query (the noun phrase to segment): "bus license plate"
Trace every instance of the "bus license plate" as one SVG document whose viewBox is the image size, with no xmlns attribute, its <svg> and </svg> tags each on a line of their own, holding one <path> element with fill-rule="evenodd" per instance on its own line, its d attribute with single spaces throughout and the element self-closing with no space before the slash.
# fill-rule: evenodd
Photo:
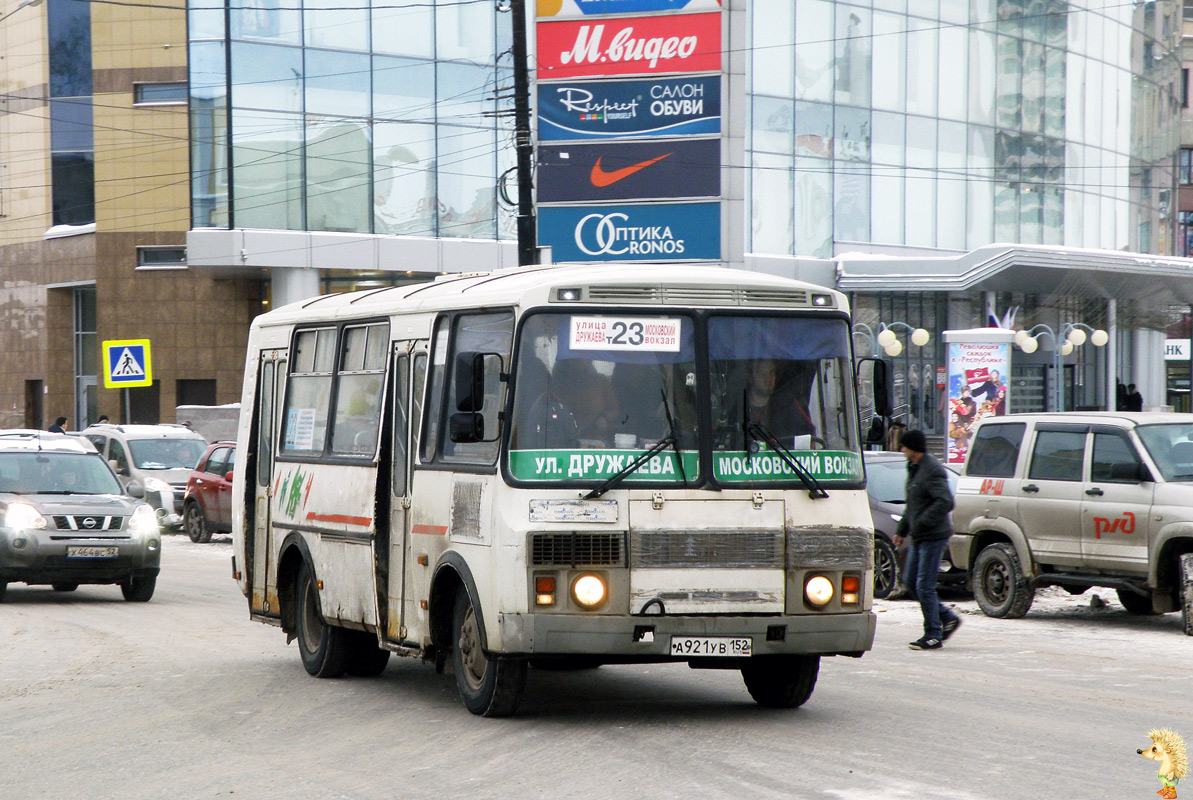
<svg viewBox="0 0 1193 800">
<path fill-rule="evenodd" d="M 748 637 L 702 637 L 672 636 L 670 646 L 670 655 L 675 656 L 729 657 L 752 656 L 752 639 Z"/>
<path fill-rule="evenodd" d="M 66 558 L 73 558 L 90 559 L 97 558 L 115 558 L 118 554 L 118 548 L 114 546 L 68 546 L 66 549 Z"/>
</svg>

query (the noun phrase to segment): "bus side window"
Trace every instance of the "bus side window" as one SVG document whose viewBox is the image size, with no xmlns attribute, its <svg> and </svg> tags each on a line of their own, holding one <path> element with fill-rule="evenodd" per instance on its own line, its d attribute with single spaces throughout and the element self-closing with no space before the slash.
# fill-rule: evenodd
<svg viewBox="0 0 1193 800">
<path fill-rule="evenodd" d="M 436 324 L 432 348 L 432 365 L 429 378 L 430 386 L 427 395 L 427 412 L 423 424 L 421 442 L 421 462 L 428 463 L 433 461 L 436 453 L 438 436 L 443 408 L 443 391 L 447 360 L 449 318 L 441 317 Z"/>
<path fill-rule="evenodd" d="M 408 447 L 409 421 L 410 417 L 408 405 L 409 371 L 410 360 L 408 355 L 401 354 L 396 357 L 393 379 L 393 400 L 394 416 L 392 428 L 393 434 L 392 492 L 395 497 L 404 497 L 407 491 Z"/>
<path fill-rule="evenodd" d="M 514 318 L 511 311 L 481 314 L 460 314 L 455 321 L 455 330 L 446 364 L 455 364 L 455 354 L 469 352 L 500 355 L 500 359 L 488 357 L 484 358 L 484 392 L 482 407 L 477 409 L 484 417 L 484 442 L 452 442 L 448 436 L 442 436 L 442 453 L 445 461 L 483 465 L 495 464 L 499 446 L 497 440 L 500 434 L 499 413 L 503 407 L 505 383 L 500 380 L 500 371 L 508 369 L 513 336 Z M 458 409 L 457 386 L 449 379 L 447 390 L 447 406 L 445 418 Z"/>
</svg>

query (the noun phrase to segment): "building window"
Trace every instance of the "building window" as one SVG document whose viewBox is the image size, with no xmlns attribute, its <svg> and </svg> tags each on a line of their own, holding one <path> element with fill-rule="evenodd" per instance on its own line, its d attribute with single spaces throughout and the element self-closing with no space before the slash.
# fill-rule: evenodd
<svg viewBox="0 0 1193 800">
<path fill-rule="evenodd" d="M 1193 255 L 1193 211 L 1179 211 L 1178 254 L 1183 257 L 1188 257 Z"/>
<path fill-rule="evenodd" d="M 81 225 L 95 222 L 93 112 L 92 107 L 90 5 L 69 0 L 50 0 L 47 13 L 50 66 L 50 120 L 52 225 Z"/>
<path fill-rule="evenodd" d="M 186 82 L 171 82 L 167 83 L 134 83 L 134 105 L 140 105 L 185 104 L 188 99 L 188 91 Z"/>
<path fill-rule="evenodd" d="M 137 270 L 145 270 L 186 269 L 186 248 L 181 246 L 137 246 Z"/>
<path fill-rule="evenodd" d="M 187 405 L 206 406 L 216 406 L 216 379 L 177 379 L 176 384 L 176 405 L 181 406 Z"/>
<path fill-rule="evenodd" d="M 74 429 L 81 430 L 98 418 L 98 401 L 97 378 L 99 367 L 100 344 L 97 333 L 97 308 L 96 289 L 92 286 L 75 289 L 73 293 L 74 317 L 74 361 L 75 417 L 71 424 Z M 55 416 L 62 412 L 54 411 Z"/>
<path fill-rule="evenodd" d="M 1181 101 L 1181 108 L 1189 108 L 1189 78 L 1190 70 L 1187 68 L 1182 68 L 1181 73 L 1181 87 L 1180 91 Z"/>
<path fill-rule="evenodd" d="M 1181 148 L 1179 152 L 1179 183 L 1183 185 L 1188 185 L 1193 182 L 1193 148 Z"/>
</svg>

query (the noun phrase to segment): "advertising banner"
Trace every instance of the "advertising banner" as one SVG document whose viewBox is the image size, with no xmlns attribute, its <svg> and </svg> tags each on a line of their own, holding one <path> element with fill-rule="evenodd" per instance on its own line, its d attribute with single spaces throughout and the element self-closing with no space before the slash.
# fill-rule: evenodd
<svg viewBox="0 0 1193 800">
<path fill-rule="evenodd" d="M 537 197 L 539 202 L 595 201 L 713 197 L 720 196 L 720 138 L 683 140 L 551 145 L 542 145 L 538 148 Z"/>
<path fill-rule="evenodd" d="M 596 15 L 634 14 L 673 11 L 690 11 L 719 10 L 721 6 L 720 0 L 537 0 L 537 16 L 560 19 Z"/>
<path fill-rule="evenodd" d="M 721 68 L 721 12 L 624 18 L 595 21 L 585 20 L 541 21 L 536 24 L 538 68 L 537 76 L 540 81 L 567 79 L 576 77 L 697 72 L 719 72 Z"/>
<path fill-rule="evenodd" d="M 540 245 L 553 247 L 553 258 L 556 262 L 587 261 L 636 261 L 713 260 L 721 258 L 720 202 L 638 205 L 540 207 L 538 221 Z"/>
<path fill-rule="evenodd" d="M 964 463 L 976 422 L 988 416 L 1001 416 L 1007 413 L 1008 388 L 1007 381 L 1010 372 L 1011 342 L 987 342 L 948 341 L 948 381 L 946 401 L 947 443 L 947 462 L 952 463 Z"/>
<path fill-rule="evenodd" d="M 716 76 L 699 76 L 690 78 L 576 82 L 559 84 L 539 84 L 537 88 L 538 134 L 540 141 L 710 134 L 721 133 L 721 103 L 720 78 Z"/>
</svg>

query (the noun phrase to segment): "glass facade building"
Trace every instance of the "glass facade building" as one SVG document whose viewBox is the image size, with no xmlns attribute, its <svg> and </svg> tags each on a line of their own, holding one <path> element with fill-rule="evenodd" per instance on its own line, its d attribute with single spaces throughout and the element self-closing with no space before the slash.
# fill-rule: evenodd
<svg viewBox="0 0 1193 800">
<path fill-rule="evenodd" d="M 508 108 L 510 29 L 508 15 L 497 12 L 493 3 L 344 4 L 323 0 L 294 3 L 266 0 L 231 5 L 200 0 L 189 4 L 192 149 L 192 224 L 193 228 L 237 228 L 492 239 L 513 238 L 513 218 L 497 205 L 497 177 L 513 164 L 512 121 L 498 112 Z"/>
<path fill-rule="evenodd" d="M 998 241 L 1167 254 L 1177 253 L 1175 192 L 1181 97 L 1180 6 L 1170 2 L 1103 3 L 1092 0 L 875 0 L 864 2 L 756 0 L 750 4 L 750 176 L 748 252 L 829 258 L 857 243 L 965 251 Z"/>
</svg>

